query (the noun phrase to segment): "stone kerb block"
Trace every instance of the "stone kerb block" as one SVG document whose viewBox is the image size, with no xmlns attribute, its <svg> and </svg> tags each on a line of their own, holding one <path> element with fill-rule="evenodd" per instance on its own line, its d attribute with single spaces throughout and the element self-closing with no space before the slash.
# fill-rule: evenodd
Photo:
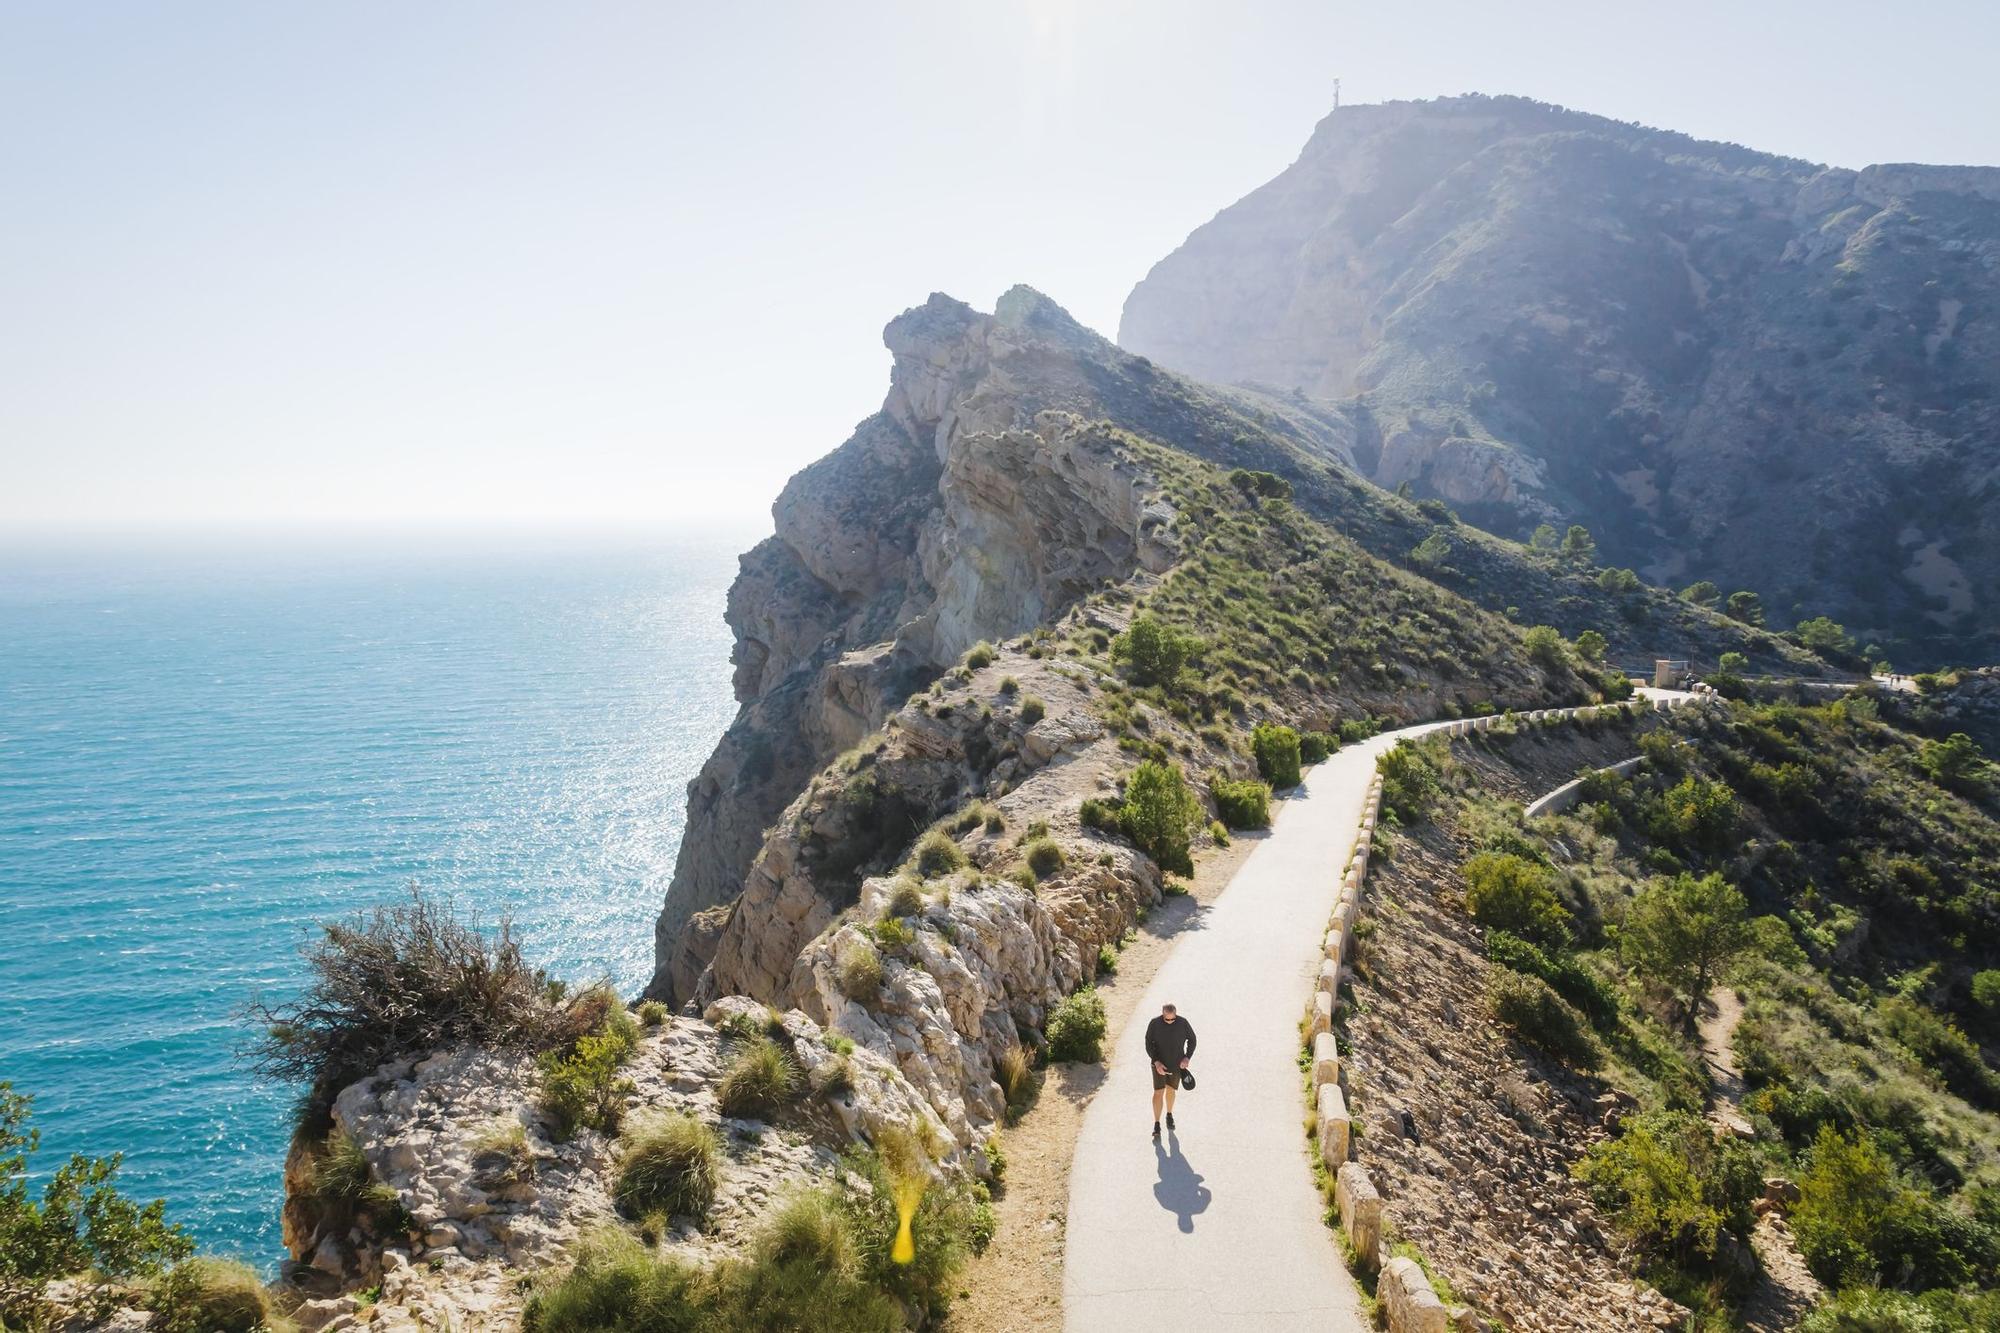
<svg viewBox="0 0 2000 1333">
<path fill-rule="evenodd" d="M 1334 1000 L 1334 996 L 1324 991 L 1316 991 L 1313 997 L 1309 1030 L 1313 1036 L 1330 1031 Z"/>
<path fill-rule="evenodd" d="M 1323 955 L 1337 964 L 1344 961 L 1344 945 L 1345 931 L 1337 924 L 1325 933 Z M 1334 920 L 1338 921 L 1337 913 Z"/>
<path fill-rule="evenodd" d="M 1328 1032 L 1315 1035 L 1312 1045 L 1312 1081 L 1316 1099 L 1319 1087 L 1338 1082 L 1340 1065 L 1336 1039 L 1332 1033 Z"/>
<path fill-rule="evenodd" d="M 1343 1094 L 1336 1083 L 1328 1083 L 1320 1086 L 1317 1093 L 1318 1143 L 1322 1160 L 1329 1171 L 1337 1172 L 1341 1164 L 1347 1160 L 1351 1129 L 1351 1124 Z"/>
<path fill-rule="evenodd" d="M 1421 1267 L 1415 1260 L 1398 1257 L 1384 1263 L 1377 1289 L 1377 1298 L 1384 1308 L 1390 1333 L 1445 1333 L 1448 1327 L 1448 1313 L 1435 1293 Z"/>
<path fill-rule="evenodd" d="M 1316 982 L 1316 991 L 1337 995 L 1340 969 L 1340 962 L 1332 958 L 1324 958 L 1321 963 Z"/>
<path fill-rule="evenodd" d="M 1359 1162 L 1346 1162 L 1339 1167 L 1335 1179 L 1336 1203 L 1342 1227 L 1358 1259 L 1367 1270 L 1373 1271 L 1380 1266 L 1383 1201 L 1366 1172 Z"/>
</svg>

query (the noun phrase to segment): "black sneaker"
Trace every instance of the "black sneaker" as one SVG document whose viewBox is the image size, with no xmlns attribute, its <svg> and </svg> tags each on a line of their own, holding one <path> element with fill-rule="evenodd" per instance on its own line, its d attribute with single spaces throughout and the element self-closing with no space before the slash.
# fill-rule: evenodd
<svg viewBox="0 0 2000 1333">
<path fill-rule="evenodd" d="M 1168 1131 L 1172 1132 L 1176 1129 L 1173 1113 L 1167 1112 L 1165 1118 L 1165 1124 Z"/>
<path fill-rule="evenodd" d="M 1155 1140 L 1159 1139 L 1161 1131 L 1160 1122 L 1156 1121 L 1153 1124 L 1151 1137 Z"/>
</svg>

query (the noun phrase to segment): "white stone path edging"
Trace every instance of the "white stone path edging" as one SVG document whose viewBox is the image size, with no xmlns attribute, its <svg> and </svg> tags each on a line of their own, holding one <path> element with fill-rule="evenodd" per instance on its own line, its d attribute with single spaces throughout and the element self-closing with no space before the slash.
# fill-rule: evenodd
<svg viewBox="0 0 2000 1333">
<path fill-rule="evenodd" d="M 1382 782 L 1378 771 L 1369 785 L 1349 854 L 1342 862 L 1340 896 L 1323 938 L 1324 956 L 1305 1019 L 1311 1049 L 1310 1072 L 1317 1144 L 1322 1163 L 1334 1180 L 1340 1224 L 1360 1263 L 1372 1271 L 1381 1268 L 1382 1199 L 1361 1165 L 1348 1160 L 1352 1136 L 1336 1036 L 1332 1032 L 1348 942 L 1360 912 L 1374 832 L 1379 818 Z M 1637 716 L 1646 710 L 1668 711 L 1696 701 L 1706 694 L 1646 688 L 1625 703 L 1536 711 L 1511 715 L 1517 724 L 1550 725 L 1591 717 L 1608 718 Z M 1396 1298 L 1385 1303 L 1391 1332 L 1428 1327 L 1436 1299 L 1424 1300 L 1430 1288 L 1405 1296 L 1401 1289 L 1411 1282 L 1411 1272 L 1398 1269 Z M 1435 733 L 1456 737 L 1489 730 L 1506 720 L 1505 715 L 1412 726 L 1389 734 L 1395 743 Z M 1577 779 L 1535 801 L 1527 810 L 1529 817 L 1575 803 L 1582 779 Z M 1611 767 L 1626 772 L 1642 761 L 1636 758 Z M 1421 1269 L 1411 1263 L 1407 1267 L 1421 1278 Z M 1568 794 L 1562 805 L 1549 805 Z"/>
<path fill-rule="evenodd" d="M 1165 1321 L 1218 1333 L 1362 1329 L 1360 1293 L 1323 1224 L 1326 1206 L 1301 1158 L 1297 1010 L 1327 958 L 1324 939 L 1307 924 L 1327 921 L 1343 896 L 1345 868 L 1355 868 L 1357 891 L 1366 863 L 1355 864 L 1360 827 L 1373 818 L 1378 756 L 1402 739 L 1448 728 L 1470 733 L 1474 721 L 1425 723 L 1340 748 L 1275 807 L 1273 828 L 1254 846 L 1222 894 L 1186 927 L 1137 1002 L 1137 1015 L 1108 1054 L 1104 1080 L 1085 1109 L 1072 1162 L 1064 1238 L 1064 1319 L 1070 1333 L 1150 1333 Z M 1151 1069 L 1142 1047 L 1143 1019 L 1173 1001 L 1199 1034 L 1197 1090 L 1180 1097 L 1178 1129 L 1152 1145 L 1147 1138 Z M 1353 1207 L 1366 1213 L 1365 1174 L 1352 1188 Z"/>
<path fill-rule="evenodd" d="M 1556 788 L 1533 801 L 1525 807 L 1524 818 L 1530 819 L 1566 811 L 1573 807 L 1580 798 L 1586 777 L 1578 777 Z M 1595 771 L 1623 776 L 1632 772 L 1645 761 L 1643 756 L 1637 756 L 1604 767 Z"/>
</svg>

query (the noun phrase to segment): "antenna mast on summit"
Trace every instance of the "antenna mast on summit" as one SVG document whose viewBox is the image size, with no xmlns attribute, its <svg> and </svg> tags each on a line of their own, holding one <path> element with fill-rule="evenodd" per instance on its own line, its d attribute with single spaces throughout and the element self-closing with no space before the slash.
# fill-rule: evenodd
<svg viewBox="0 0 2000 1333">
<path fill-rule="evenodd" d="M 1333 89 L 1334 93 L 1333 106 L 1334 110 L 1338 110 L 1340 103 L 1340 79 L 1336 77 L 1333 81 Z"/>
</svg>

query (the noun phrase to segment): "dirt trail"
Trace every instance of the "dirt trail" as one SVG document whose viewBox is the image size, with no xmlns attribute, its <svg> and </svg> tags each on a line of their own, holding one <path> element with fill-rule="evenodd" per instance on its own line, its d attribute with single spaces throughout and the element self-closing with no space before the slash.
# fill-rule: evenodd
<svg viewBox="0 0 2000 1333">
<path fill-rule="evenodd" d="M 1818 1300 L 1822 1290 L 1806 1266 L 1783 1215 L 1774 1209 L 1759 1218 L 1750 1239 L 1762 1271 L 1742 1310 L 1746 1333 L 1781 1333 L 1796 1328 Z M 1718 987 L 1711 993 L 1698 1018 L 1698 1031 L 1705 1067 L 1711 1082 L 1714 1100 L 1709 1117 L 1720 1132 L 1747 1136 L 1754 1132 L 1740 1108 L 1745 1088 L 1732 1040 L 1745 1009 L 1741 997 L 1730 987 Z"/>
</svg>

